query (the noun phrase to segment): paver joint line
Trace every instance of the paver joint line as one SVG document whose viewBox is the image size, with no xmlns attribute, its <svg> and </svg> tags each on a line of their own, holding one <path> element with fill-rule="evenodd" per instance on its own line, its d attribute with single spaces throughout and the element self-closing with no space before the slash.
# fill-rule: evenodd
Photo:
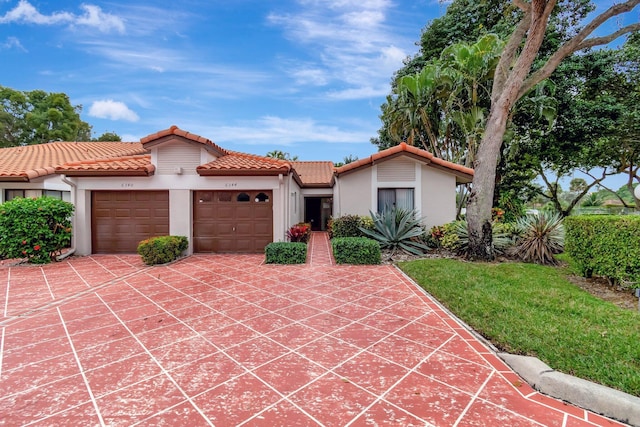
<svg viewBox="0 0 640 427">
<path fill-rule="evenodd" d="M 72 282 L 65 288 L 53 269 L 47 269 L 45 279 L 55 294 L 71 294 L 50 304 L 28 306 L 29 301 L 43 302 L 7 282 L 7 297 L 25 299 L 23 303 L 8 307 L 27 307 L 19 318 L 4 319 L 0 355 L 3 393 L 0 397 L 0 418 L 8 425 L 43 423 L 51 425 L 255 425 L 488 425 L 621 425 L 542 395 L 522 383 L 514 372 L 497 357 L 493 347 L 477 336 L 394 266 L 336 266 L 332 261 L 327 233 L 313 232 L 306 266 L 263 266 L 264 255 L 195 255 L 166 266 L 146 267 L 125 262 L 126 275 L 120 257 L 102 257 L 101 266 L 116 278 L 77 293 Z M 86 284 L 97 282 L 85 265 L 76 272 Z M 63 337 L 70 346 L 59 345 L 59 324 L 52 324 L 54 311 L 64 327 Z M 86 391 L 79 389 L 83 377 Z M 87 392 L 96 394 L 92 402 Z"/>
</svg>

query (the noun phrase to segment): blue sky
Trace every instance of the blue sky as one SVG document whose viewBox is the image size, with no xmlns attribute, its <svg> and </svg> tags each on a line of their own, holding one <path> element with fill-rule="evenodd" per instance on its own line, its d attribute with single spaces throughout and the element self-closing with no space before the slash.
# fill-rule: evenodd
<svg viewBox="0 0 640 427">
<path fill-rule="evenodd" d="M 389 80 L 405 58 L 416 53 L 421 29 L 433 18 L 445 12 L 445 6 L 434 0 L 405 2 L 385 0 L 306 0 L 160 1 L 133 0 L 128 2 L 39 0 L 0 0 L 0 84 L 19 90 L 39 89 L 67 93 L 73 104 L 83 105 L 82 118 L 93 126 L 96 136 L 111 130 L 132 141 L 174 125 L 209 138 L 226 148 L 258 154 L 277 149 L 299 156 L 301 160 L 341 160 L 347 155 L 366 157 L 377 150 L 369 141 L 380 126 L 379 107 L 390 90 Z"/>
<path fill-rule="evenodd" d="M 129 142 L 173 125 L 209 138 L 225 148 L 262 155 L 278 149 L 305 160 L 341 160 L 349 154 L 364 158 L 377 150 L 369 141 L 380 127 L 379 107 L 390 90 L 390 79 L 406 57 L 416 54 L 420 32 L 430 20 L 445 13 L 446 2 L 435 0 L 209 0 L 132 0 L 128 1 L 0 0 L 0 85 L 20 90 L 38 89 L 69 94 L 72 103 L 83 105 L 82 118 L 93 126 L 95 136 L 113 130 Z M 614 0 L 598 0 L 598 12 L 613 4 Z M 608 27 L 622 26 L 620 18 Z M 625 178 L 611 184 L 617 189 Z"/>
</svg>

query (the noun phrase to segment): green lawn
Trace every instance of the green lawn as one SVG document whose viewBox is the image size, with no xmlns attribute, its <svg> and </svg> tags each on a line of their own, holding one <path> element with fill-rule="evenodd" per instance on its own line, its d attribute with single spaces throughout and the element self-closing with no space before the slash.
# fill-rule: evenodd
<svg viewBox="0 0 640 427">
<path fill-rule="evenodd" d="M 606 385 L 640 397 L 640 313 L 623 309 L 594 297 L 566 280 L 567 270 L 524 263 L 473 263 L 449 259 L 429 259 L 402 263 L 399 267 L 461 319 L 492 342 L 499 349 L 515 354 L 535 356 L 556 370 Z"/>
</svg>

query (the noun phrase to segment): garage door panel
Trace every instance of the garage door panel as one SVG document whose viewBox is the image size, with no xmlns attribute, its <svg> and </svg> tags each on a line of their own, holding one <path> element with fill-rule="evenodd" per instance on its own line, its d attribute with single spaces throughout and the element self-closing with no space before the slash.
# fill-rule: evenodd
<svg viewBox="0 0 640 427">
<path fill-rule="evenodd" d="M 135 253 L 139 242 L 150 237 L 169 234 L 169 202 L 168 191 L 97 191 L 92 193 L 92 253 Z"/>
<path fill-rule="evenodd" d="M 253 213 L 253 207 L 249 205 L 240 205 L 242 206 L 238 206 L 235 212 L 235 217 L 238 219 L 249 220 L 253 218 L 252 211 Z"/>
<path fill-rule="evenodd" d="M 254 224 L 254 232 L 256 235 L 260 235 L 262 236 L 267 235 L 271 235 L 272 233 L 272 225 L 258 222 Z"/>
<path fill-rule="evenodd" d="M 194 251 L 199 252 L 232 252 L 249 253 L 262 252 L 265 246 L 272 241 L 273 218 L 272 197 L 272 191 L 241 191 L 194 191 L 193 227 L 194 239 Z M 265 197 L 258 197 L 259 192 L 267 195 L 267 201 L 260 202 Z M 201 203 L 200 200 L 207 200 L 211 203 Z M 245 200 L 248 195 L 250 201 L 237 201 Z"/>
<path fill-rule="evenodd" d="M 226 204 L 221 206 L 217 206 L 215 210 L 215 217 L 219 219 L 233 219 L 235 214 L 234 205 L 230 204 Z"/>
</svg>

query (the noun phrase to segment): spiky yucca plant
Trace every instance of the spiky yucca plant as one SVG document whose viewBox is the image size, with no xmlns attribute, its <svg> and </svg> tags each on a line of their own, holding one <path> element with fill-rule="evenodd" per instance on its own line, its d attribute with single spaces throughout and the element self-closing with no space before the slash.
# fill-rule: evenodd
<svg viewBox="0 0 640 427">
<path fill-rule="evenodd" d="M 504 254 L 508 248 L 513 245 L 513 239 L 511 238 L 511 234 L 506 225 L 498 222 L 492 222 L 492 235 L 494 250 L 500 254 Z M 455 229 L 458 239 L 455 245 L 455 251 L 461 255 L 466 255 L 468 251 L 469 243 L 468 226 L 466 221 L 457 221 L 455 224 Z"/>
<path fill-rule="evenodd" d="M 556 213 L 546 211 L 542 211 L 537 214 L 530 214 L 519 219 L 517 223 L 517 227 L 519 236 L 513 250 L 513 254 L 524 261 L 540 264 L 556 265 L 557 261 L 553 255 L 563 252 L 564 242 L 564 229 L 561 216 Z"/>
<path fill-rule="evenodd" d="M 374 223 L 374 229 L 370 230 L 363 228 L 359 228 L 365 235 L 378 241 L 381 247 L 391 250 L 392 255 L 398 250 L 402 250 L 411 254 L 420 255 L 424 254 L 429 248 L 421 239 L 425 232 L 425 230 L 415 210 L 410 210 L 399 208 L 385 210 L 381 213 L 370 212 L 372 218 Z"/>
</svg>

